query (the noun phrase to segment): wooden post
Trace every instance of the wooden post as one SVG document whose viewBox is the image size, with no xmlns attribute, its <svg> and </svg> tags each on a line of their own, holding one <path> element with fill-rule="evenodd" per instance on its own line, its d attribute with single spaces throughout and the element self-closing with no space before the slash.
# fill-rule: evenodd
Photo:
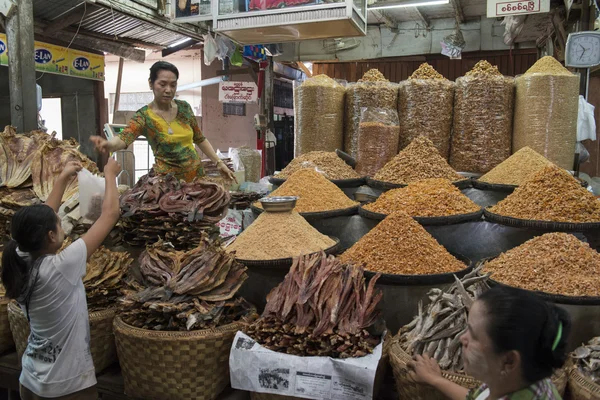
<svg viewBox="0 0 600 400">
<path fill-rule="evenodd" d="M 114 122 L 114 116 L 118 110 L 119 108 L 121 89 L 122 77 L 124 60 L 123 57 L 120 57 L 119 60 L 118 72 L 116 89 L 115 96 L 113 112 L 113 124 Z"/>
<path fill-rule="evenodd" d="M 9 64 L 9 84 L 11 111 L 11 124 L 15 126 L 18 131 L 29 131 L 37 129 L 37 101 L 36 78 L 34 55 L 34 24 L 32 0 L 19 0 L 17 8 L 17 12 L 10 16 L 7 21 L 6 27 Z"/>
</svg>

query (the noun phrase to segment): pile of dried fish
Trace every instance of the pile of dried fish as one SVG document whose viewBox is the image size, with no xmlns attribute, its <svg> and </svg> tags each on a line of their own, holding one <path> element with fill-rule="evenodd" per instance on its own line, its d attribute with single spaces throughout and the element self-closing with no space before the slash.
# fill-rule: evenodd
<svg viewBox="0 0 600 400">
<path fill-rule="evenodd" d="M 334 257 L 321 254 L 296 258 L 283 282 L 271 291 L 267 297 L 267 304 L 261 317 L 247 329 L 247 334 L 269 349 L 279 352 L 302 356 L 327 356 L 335 358 L 359 357 L 371 353 L 374 347 L 380 343 L 382 331 L 376 332 L 376 323 L 380 317 L 376 308 L 383 294 L 375 288 L 379 273 L 366 286 L 362 268 L 343 263 Z"/>
<path fill-rule="evenodd" d="M 467 331 L 467 319 L 470 308 L 476 298 L 482 293 L 489 288 L 487 282 L 489 275 L 481 275 L 480 268 L 474 270 L 462 279 L 455 278 L 456 282 L 448 290 L 432 289 L 428 294 L 430 303 L 423 309 L 423 301 L 419 302 L 418 313 L 412 322 L 402 328 L 399 333 L 401 347 L 410 355 L 427 355 L 436 359 L 443 370 L 463 371 L 462 348 L 460 337 Z"/>
<path fill-rule="evenodd" d="M 131 245 L 138 246 L 156 242 L 160 238 L 170 241 L 176 248 L 192 248 L 199 243 L 202 231 L 216 231 L 215 224 L 221 220 L 226 214 L 230 199 L 229 192 L 220 185 L 204 181 L 195 181 L 188 183 L 179 180 L 170 174 L 165 176 L 149 174 L 142 177 L 134 187 L 122 195 L 120 201 L 121 209 L 123 213 L 122 224 L 125 234 L 125 241 Z"/>
<path fill-rule="evenodd" d="M 264 196 L 260 193 L 252 192 L 230 192 L 231 196 L 230 205 L 229 203 L 229 208 L 233 209 L 242 210 L 249 208 L 252 203 L 258 200 Z"/>
<path fill-rule="evenodd" d="M 586 344 L 579 347 L 571 354 L 572 359 L 574 359 L 576 365 L 580 370 L 580 371 L 594 382 L 600 385 L 600 337 L 595 337 Z"/>
<path fill-rule="evenodd" d="M 31 187 L 31 168 L 34 156 L 44 142 L 48 141 L 52 137 L 41 131 L 33 131 L 29 133 L 17 134 L 15 128 L 7 125 L 4 130 L 0 135 L 0 187 L 4 186 L 9 188 L 26 187 Z"/>
<path fill-rule="evenodd" d="M 246 267 L 236 262 L 233 257 L 211 243 L 203 236 L 198 247 L 186 252 L 177 251 L 167 244 L 160 241 L 149 247 L 139 257 L 139 267 L 131 269 L 130 289 L 124 290 L 125 297 L 121 299 L 123 320 L 129 324 L 143 329 L 162 330 L 195 330 L 211 328 L 252 316 L 254 308 L 242 298 L 235 298 L 236 293 L 247 278 Z"/>
<path fill-rule="evenodd" d="M 99 310 L 114 306 L 120 296 L 120 291 L 124 283 L 123 278 L 133 261 L 128 252 L 118 252 L 112 251 L 104 247 L 100 247 L 87 262 L 87 272 L 83 280 L 86 291 L 88 310 L 93 311 Z"/>
</svg>

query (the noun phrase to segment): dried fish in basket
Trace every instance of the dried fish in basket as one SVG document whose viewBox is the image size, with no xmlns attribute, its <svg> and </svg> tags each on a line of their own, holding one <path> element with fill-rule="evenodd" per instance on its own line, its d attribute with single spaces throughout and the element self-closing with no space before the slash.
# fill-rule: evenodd
<svg viewBox="0 0 600 400">
<path fill-rule="evenodd" d="M 185 249 L 193 248 L 198 245 L 203 232 L 215 234 L 218 230 L 215 225 L 226 215 L 230 199 L 230 193 L 218 184 L 199 180 L 188 183 L 180 181 L 170 174 L 165 176 L 157 176 L 152 172 L 140 179 L 134 187 L 122 195 L 120 201 L 123 217 L 121 222 L 126 242 L 133 246 L 142 246 L 153 243 L 162 238 L 172 243 L 176 248 Z"/>
<path fill-rule="evenodd" d="M 595 337 L 586 344 L 579 347 L 572 352 L 570 356 L 575 368 L 584 376 L 596 385 L 596 394 L 600 396 L 600 337 Z"/>
<path fill-rule="evenodd" d="M 442 394 L 431 387 L 414 382 L 410 377 L 407 365 L 415 355 L 427 355 L 437 361 L 445 378 L 466 388 L 471 389 L 479 387 L 482 383 L 465 374 L 463 368 L 461 336 L 466 332 L 468 313 L 472 305 L 478 296 L 488 289 L 489 274 L 482 274 L 480 266 L 461 279 L 455 278 L 455 282 L 448 290 L 432 289 L 427 296 L 428 303 L 425 307 L 422 300 L 419 304 L 418 314 L 412 322 L 400 329 L 397 336 L 393 340 L 390 350 L 390 362 L 394 372 L 397 388 L 401 398 L 429 400 L 441 400 L 446 398 Z M 564 393 L 566 385 L 566 372 L 561 369 L 556 372 L 552 379 L 560 393 Z"/>
<path fill-rule="evenodd" d="M 246 278 L 246 268 L 221 249 L 202 237 L 199 246 L 189 251 L 177 251 L 167 244 L 161 241 L 151 246 L 139 257 L 139 268 L 131 268 L 130 286 L 121 301 L 121 312 L 115 320 L 114 330 L 126 391 L 144 399 L 199 400 L 214 399 L 229 384 L 229 351 L 236 332 L 256 317 L 255 309 L 242 298 L 236 296 L 237 291 Z M 146 383 L 150 381 L 154 383 L 150 386 Z"/>
<path fill-rule="evenodd" d="M 360 357 L 371 353 L 374 347 L 380 343 L 383 329 L 377 306 L 382 297 L 381 291 L 374 289 L 379 273 L 366 284 L 362 268 L 343 263 L 334 257 L 318 253 L 312 255 L 297 257 L 282 283 L 270 292 L 267 298 L 267 304 L 261 317 L 246 329 L 246 333 L 262 345 L 274 351 L 301 356 L 327 356 L 335 358 Z"/>
</svg>

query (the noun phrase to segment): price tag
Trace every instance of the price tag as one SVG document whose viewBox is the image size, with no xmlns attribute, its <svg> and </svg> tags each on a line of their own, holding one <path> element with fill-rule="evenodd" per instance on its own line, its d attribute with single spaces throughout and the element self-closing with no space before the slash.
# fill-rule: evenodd
<svg viewBox="0 0 600 400">
<path fill-rule="evenodd" d="M 487 17 L 490 18 L 500 17 L 514 15 L 520 15 L 540 13 L 549 12 L 550 8 L 550 0 L 517 0 L 513 1 L 499 0 L 488 0 L 487 5 Z"/>
</svg>

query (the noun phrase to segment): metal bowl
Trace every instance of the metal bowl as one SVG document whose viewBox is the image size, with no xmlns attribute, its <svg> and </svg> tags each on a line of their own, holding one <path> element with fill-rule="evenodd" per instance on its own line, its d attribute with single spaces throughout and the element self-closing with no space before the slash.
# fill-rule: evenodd
<svg viewBox="0 0 600 400">
<path fill-rule="evenodd" d="M 293 196 L 281 196 L 279 197 L 265 197 L 260 199 L 261 204 L 263 208 L 266 212 L 289 212 L 293 210 L 299 197 Z"/>
</svg>

